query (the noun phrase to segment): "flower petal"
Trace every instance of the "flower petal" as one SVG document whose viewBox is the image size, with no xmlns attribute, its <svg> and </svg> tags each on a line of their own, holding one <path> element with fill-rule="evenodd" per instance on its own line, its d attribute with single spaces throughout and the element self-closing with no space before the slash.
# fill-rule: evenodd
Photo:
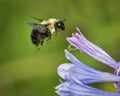
<svg viewBox="0 0 120 96">
<path fill-rule="evenodd" d="M 119 91 L 120 93 L 120 82 L 115 82 L 114 85 L 118 93 Z M 119 64 L 118 68 L 115 70 L 114 74 L 118 76 L 120 76 L 120 62 L 117 64 Z"/>
<path fill-rule="evenodd" d="M 70 69 L 69 73 L 72 79 L 74 80 L 74 78 L 80 81 L 85 84 L 88 84 L 98 82 L 120 82 L 120 76 L 116 76 L 116 75 L 105 72 L 103 72 L 93 69 L 94 70 L 89 70 L 89 68 L 85 68 L 83 69 L 79 67 L 75 67 L 77 66 L 73 67 Z"/>
<path fill-rule="evenodd" d="M 67 59 L 68 59 L 74 64 L 68 64 L 64 63 L 66 64 L 61 64 L 58 68 L 58 72 L 59 76 L 63 78 L 64 80 L 65 78 L 65 76 L 69 76 L 74 79 L 75 78 L 82 82 L 82 83 L 87 84 L 95 82 L 120 82 L 120 76 L 119 76 L 109 73 L 96 70 L 90 67 L 89 67 L 81 62 L 68 51 L 66 49 L 65 52 Z"/>
<path fill-rule="evenodd" d="M 114 59 L 111 58 L 113 57 L 111 57 L 103 50 L 99 47 L 94 44 L 86 39 L 82 34 L 78 28 L 77 29 L 77 30 L 79 33 L 80 34 L 76 33 L 72 34 L 73 36 L 69 38 L 67 38 L 67 41 L 73 46 L 89 55 L 99 61 L 106 64 L 111 67 L 115 69 L 117 68 L 118 64 L 117 65 L 118 61 L 117 63 Z"/>
<path fill-rule="evenodd" d="M 81 82 L 77 83 L 71 81 L 69 82 L 65 82 L 61 84 L 56 87 L 56 93 L 60 96 L 120 96 L 120 93 L 114 92 L 106 92 L 92 87 L 85 85 L 82 83 Z"/>
<path fill-rule="evenodd" d="M 74 65 L 67 63 L 63 64 L 62 64 L 57 68 L 57 72 L 60 77 L 64 79 L 65 79 L 65 77 L 68 73 L 69 69 L 74 66 Z"/>
</svg>

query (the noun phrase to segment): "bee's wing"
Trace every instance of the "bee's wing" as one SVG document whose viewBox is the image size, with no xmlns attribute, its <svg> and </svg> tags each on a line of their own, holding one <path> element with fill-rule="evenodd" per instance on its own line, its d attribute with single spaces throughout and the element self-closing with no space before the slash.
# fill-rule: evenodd
<svg viewBox="0 0 120 96">
<path fill-rule="evenodd" d="M 35 28 L 38 24 L 36 23 L 26 23 L 29 25 Z"/>
<path fill-rule="evenodd" d="M 36 17 L 30 16 L 29 17 L 39 21 L 42 22 L 43 20 L 44 19 L 40 19 Z"/>
<path fill-rule="evenodd" d="M 33 29 L 36 30 L 40 32 L 41 33 L 45 33 L 46 31 L 46 27 L 44 25 L 33 23 L 29 23 L 27 24 L 31 26 L 35 28 Z"/>
</svg>

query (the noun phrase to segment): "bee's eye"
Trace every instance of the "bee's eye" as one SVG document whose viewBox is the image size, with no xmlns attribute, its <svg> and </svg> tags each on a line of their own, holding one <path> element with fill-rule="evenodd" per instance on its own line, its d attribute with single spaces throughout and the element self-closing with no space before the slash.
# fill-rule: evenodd
<svg viewBox="0 0 120 96">
<path fill-rule="evenodd" d="M 63 22 L 61 21 L 60 21 L 56 23 L 55 26 L 56 29 L 60 29 L 65 30 L 65 27 Z"/>
<path fill-rule="evenodd" d="M 61 25 L 60 21 L 58 24 L 57 22 L 57 26 L 60 27 Z"/>
</svg>

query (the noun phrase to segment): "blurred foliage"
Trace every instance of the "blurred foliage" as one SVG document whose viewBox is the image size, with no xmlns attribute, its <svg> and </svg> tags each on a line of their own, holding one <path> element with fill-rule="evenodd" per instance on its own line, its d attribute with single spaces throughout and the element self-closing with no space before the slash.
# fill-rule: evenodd
<svg viewBox="0 0 120 96">
<path fill-rule="evenodd" d="M 120 1 L 118 0 L 18 0 L 0 0 L 0 55 L 1 53 L 0 60 L 0 96 L 57 96 L 54 91 L 56 90 L 53 88 L 59 84 L 59 78 L 56 71 L 59 64 L 66 62 L 68 62 L 64 55 L 64 49 L 67 49 L 68 44 L 65 38 L 71 36 L 71 32 L 75 32 L 75 28 L 78 27 L 80 28 L 82 33 L 91 41 L 98 45 L 108 52 L 114 59 L 119 60 L 118 56 L 120 56 L 119 52 L 120 42 L 120 27 L 119 29 L 120 21 L 120 5 L 119 7 Z M 53 36 L 49 43 L 45 42 L 43 47 L 39 50 L 31 43 L 30 36 L 32 28 L 26 22 L 38 22 L 28 17 L 33 16 L 38 17 L 42 19 L 47 19 L 53 17 L 60 19 L 66 18 L 68 20 L 65 22 L 66 28 L 66 32 L 59 32 L 57 36 Z M 85 54 L 78 51 L 72 51 L 73 54 L 85 63 L 99 70 L 113 72 L 113 69 L 98 62 Z M 115 90 L 111 83 L 99 83 L 101 84 L 90 85 L 107 91 L 111 91 Z"/>
</svg>

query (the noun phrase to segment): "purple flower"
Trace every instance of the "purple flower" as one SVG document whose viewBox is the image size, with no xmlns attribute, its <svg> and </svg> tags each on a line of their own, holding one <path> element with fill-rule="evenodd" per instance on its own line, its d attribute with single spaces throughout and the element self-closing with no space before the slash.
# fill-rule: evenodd
<svg viewBox="0 0 120 96">
<path fill-rule="evenodd" d="M 119 63 L 110 57 L 107 53 L 97 46 L 86 39 L 82 34 L 78 28 L 77 29 L 78 33 L 74 33 L 72 37 L 68 38 L 67 39 L 69 43 L 73 46 L 89 55 L 99 61 L 110 66 L 115 69 L 115 70 L 114 74 L 109 73 L 100 71 L 97 70 L 87 66 L 83 63 L 80 61 L 70 53 L 68 52 L 70 51 L 65 50 L 66 58 L 72 62 L 72 65 L 71 63 L 67 63 L 61 64 L 58 68 L 58 74 L 61 78 L 65 80 L 65 82 L 63 82 L 59 85 L 56 88 L 56 93 L 60 95 L 61 96 L 120 96 L 120 63 Z M 86 85 L 90 83 L 95 83 L 93 82 L 112 82 L 115 84 L 116 90 L 119 92 L 107 92 L 88 86 Z"/>
<path fill-rule="evenodd" d="M 70 51 L 65 50 L 66 58 L 72 62 L 72 64 L 68 63 L 62 64 L 58 67 L 58 73 L 61 78 L 65 79 L 66 76 L 70 76 L 73 80 L 76 79 L 80 81 L 85 84 L 87 84 L 97 82 L 120 82 L 120 76 L 115 75 L 110 73 L 99 71 L 87 66 L 87 65 L 84 64 L 76 58 L 70 53 L 68 52 Z"/>
<path fill-rule="evenodd" d="M 120 96 L 120 93 L 116 92 L 107 92 L 99 90 L 100 89 L 93 88 L 89 86 L 85 85 L 86 84 L 97 82 L 119 82 L 120 80 L 120 76 L 116 76 L 116 75 L 110 73 L 104 72 L 99 71 L 87 66 L 80 61 L 76 58 L 70 53 L 68 52 L 70 51 L 65 50 L 65 52 L 67 59 L 71 61 L 72 63 L 73 64 L 67 63 L 61 64 L 58 68 L 58 75 L 62 78 L 66 80 L 67 81 L 62 83 L 56 87 L 56 93 L 60 95 L 61 96 Z"/>
<path fill-rule="evenodd" d="M 115 69 L 118 67 L 118 62 L 117 62 L 113 59 L 104 51 L 99 47 L 87 40 L 82 34 L 79 29 L 78 27 L 77 30 L 79 33 L 76 33 L 72 34 L 73 36 L 69 38 L 68 36 L 67 41 L 73 46 L 89 55 L 97 60 L 99 60 L 101 62 L 106 64 L 111 67 Z"/>
<path fill-rule="evenodd" d="M 67 81 L 63 83 L 62 83 L 56 87 L 56 93 L 60 96 L 120 96 L 120 93 L 116 92 L 107 92 L 94 88 L 91 87 L 86 85 L 81 82 L 76 82 L 78 83 L 71 81 L 73 80 L 69 80 L 66 76 L 66 79 Z"/>
</svg>

